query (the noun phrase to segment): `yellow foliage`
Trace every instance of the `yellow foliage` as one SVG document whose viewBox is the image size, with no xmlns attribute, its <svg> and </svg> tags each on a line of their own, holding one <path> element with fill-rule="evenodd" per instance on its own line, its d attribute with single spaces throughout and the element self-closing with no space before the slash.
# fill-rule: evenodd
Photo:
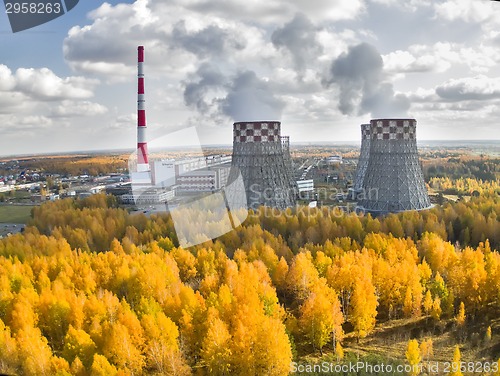
<svg viewBox="0 0 500 376">
<path fill-rule="evenodd" d="M 419 373 L 418 366 L 422 359 L 420 352 L 418 341 L 415 339 L 413 339 L 408 342 L 407 349 L 405 354 L 408 361 L 408 362 L 412 368 L 410 374 L 410 375 L 415 376 Z"/>
</svg>

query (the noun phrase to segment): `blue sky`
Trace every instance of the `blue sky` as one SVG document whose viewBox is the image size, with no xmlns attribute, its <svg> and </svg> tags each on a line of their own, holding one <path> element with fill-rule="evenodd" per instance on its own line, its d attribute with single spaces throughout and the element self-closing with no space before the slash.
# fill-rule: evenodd
<svg viewBox="0 0 500 376">
<path fill-rule="evenodd" d="M 12 34 L 6 14 L 0 11 L 0 155 L 125 148 L 133 148 L 135 144 L 136 72 L 136 47 L 140 44 L 146 45 L 146 97 L 149 134 L 152 138 L 194 125 L 199 126 L 204 143 L 231 143 L 231 122 L 249 120 L 281 120 L 284 134 L 291 135 L 291 142 L 359 140 L 359 125 L 376 117 L 413 117 L 418 120 L 418 139 L 499 139 L 500 93 L 500 3 L 477 0 L 333 0 L 277 0 L 149 0 L 107 1 L 82 0 L 69 14 L 36 28 Z"/>
</svg>

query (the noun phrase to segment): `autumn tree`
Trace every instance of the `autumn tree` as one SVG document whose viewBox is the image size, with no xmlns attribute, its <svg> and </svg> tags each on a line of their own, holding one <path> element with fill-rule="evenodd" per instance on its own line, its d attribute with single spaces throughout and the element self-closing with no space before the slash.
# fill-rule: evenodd
<svg viewBox="0 0 500 376">
<path fill-rule="evenodd" d="M 433 302 L 431 311 L 431 315 L 433 319 L 437 321 L 438 320 L 440 319 L 442 311 L 441 306 L 441 301 L 439 297 L 436 297 Z"/>
<path fill-rule="evenodd" d="M 424 312 L 426 315 L 430 314 L 433 305 L 433 301 L 431 293 L 429 290 L 427 290 L 423 303 Z"/>
<path fill-rule="evenodd" d="M 458 345 L 456 345 L 454 351 L 453 360 L 451 364 L 451 369 L 450 376 L 463 376 L 463 374 L 461 371 L 461 355 L 460 350 Z"/>
<path fill-rule="evenodd" d="M 484 340 L 486 343 L 491 342 L 492 337 L 492 333 L 491 326 L 488 326 L 486 331 L 485 333 Z"/>
<path fill-rule="evenodd" d="M 433 342 L 431 338 L 430 338 L 423 340 L 420 345 L 420 352 L 422 359 L 422 360 L 427 361 L 433 356 Z"/>
<path fill-rule="evenodd" d="M 359 275 L 356 281 L 353 294 L 351 300 L 351 304 L 352 306 L 350 320 L 357 334 L 358 339 L 363 338 L 374 328 L 376 320 L 378 302 L 374 287 L 370 280 L 367 276 Z"/>
<path fill-rule="evenodd" d="M 231 357 L 232 353 L 231 348 L 231 336 L 224 321 L 219 318 L 216 310 L 209 310 L 207 324 L 208 329 L 205 338 L 202 343 L 201 356 L 205 366 L 210 374 L 215 375 L 231 375 Z"/>
<path fill-rule="evenodd" d="M 341 341 L 337 341 L 335 347 L 335 354 L 337 362 L 343 360 L 344 356 L 344 351 L 342 346 L 340 342 Z"/>
<path fill-rule="evenodd" d="M 313 347 L 322 351 L 323 346 L 333 338 L 334 347 L 337 340 L 342 340 L 343 332 L 341 326 L 344 320 L 340 309 L 340 305 L 336 293 L 326 285 L 326 282 L 322 279 L 313 290 L 300 309 L 299 325 L 308 341 Z"/>
<path fill-rule="evenodd" d="M 418 342 L 416 339 L 413 339 L 408 341 L 407 349 L 405 354 L 407 360 L 411 367 L 410 375 L 415 376 L 419 374 L 419 363 L 420 363 L 422 359 Z"/>
<path fill-rule="evenodd" d="M 461 327 L 465 324 L 466 317 L 465 312 L 465 307 L 463 302 L 460 302 L 459 309 L 459 310 L 455 318 L 455 321 L 458 326 Z"/>
</svg>

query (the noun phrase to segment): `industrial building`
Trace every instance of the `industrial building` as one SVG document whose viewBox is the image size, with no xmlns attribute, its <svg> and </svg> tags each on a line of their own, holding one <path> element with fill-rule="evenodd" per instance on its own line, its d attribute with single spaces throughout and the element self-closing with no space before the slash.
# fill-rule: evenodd
<svg viewBox="0 0 500 376">
<path fill-rule="evenodd" d="M 404 211 L 429 209 L 431 205 L 426 188 L 420 163 L 418 157 L 416 138 L 416 119 L 376 119 L 370 121 L 370 149 L 368 162 L 362 185 L 362 196 L 358 203 L 359 207 L 368 212 L 377 213 L 399 212 Z"/>
<path fill-rule="evenodd" d="M 204 169 L 196 170 L 184 173 L 176 177 L 177 192 L 179 195 L 205 192 L 213 192 L 226 186 L 228 179 L 231 167 L 229 164 L 207 167 Z"/>
<path fill-rule="evenodd" d="M 230 181 L 234 179 L 237 174 L 241 174 L 243 180 L 245 192 L 239 192 L 246 195 L 248 207 L 254 209 L 262 205 L 283 209 L 294 206 L 296 202 L 295 183 L 285 160 L 281 136 L 281 123 L 276 121 L 261 121 L 257 122 L 236 122 L 233 126 L 233 143 L 232 166 Z"/>
<path fill-rule="evenodd" d="M 326 163 L 329 164 L 342 164 L 343 162 L 342 156 L 340 155 L 333 155 L 326 158 Z"/>
<path fill-rule="evenodd" d="M 164 203 L 174 198 L 175 196 L 175 190 L 152 189 L 147 190 L 141 193 L 139 202 L 142 204 L 149 204 Z M 128 204 L 135 204 L 137 201 L 136 197 L 131 193 L 124 194 L 120 196 L 123 203 Z"/>
<path fill-rule="evenodd" d="M 223 155 L 218 154 L 176 161 L 172 159 L 168 160 L 160 160 L 152 162 L 152 170 L 153 184 L 157 187 L 168 187 L 174 185 L 178 186 L 177 192 L 181 194 L 184 192 L 206 192 L 220 189 L 225 186 L 229 173 L 230 168 L 231 156 Z"/>
</svg>

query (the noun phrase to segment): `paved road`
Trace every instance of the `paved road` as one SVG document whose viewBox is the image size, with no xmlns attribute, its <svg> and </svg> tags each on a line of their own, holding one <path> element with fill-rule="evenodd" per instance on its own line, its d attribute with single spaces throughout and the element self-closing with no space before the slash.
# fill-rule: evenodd
<svg viewBox="0 0 500 376">
<path fill-rule="evenodd" d="M 6 236 L 10 234 L 20 233 L 23 228 L 24 230 L 25 225 L 23 224 L 1 223 L 0 223 L 0 238 Z"/>
</svg>

